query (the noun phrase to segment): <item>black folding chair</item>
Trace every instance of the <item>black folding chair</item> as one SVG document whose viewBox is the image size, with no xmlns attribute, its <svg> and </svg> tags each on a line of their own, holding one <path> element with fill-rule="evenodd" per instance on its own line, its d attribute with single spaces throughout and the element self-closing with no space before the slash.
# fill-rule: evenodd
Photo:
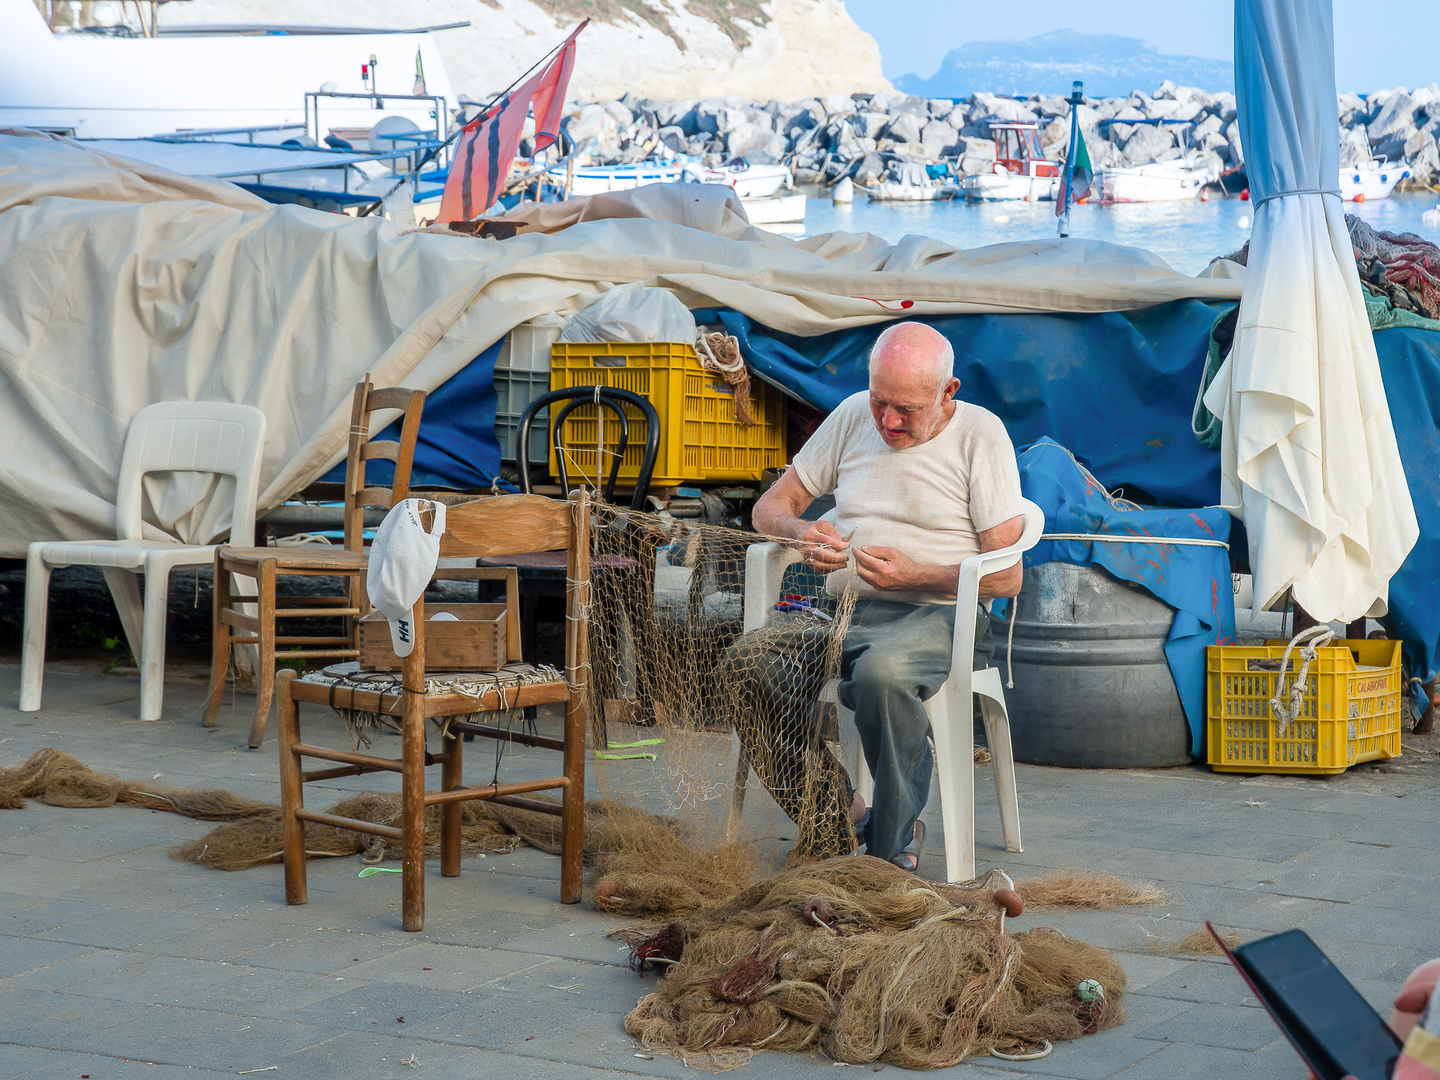
<svg viewBox="0 0 1440 1080">
<path fill-rule="evenodd" d="M 617 416 L 620 435 L 605 485 L 600 493 L 605 502 L 613 504 L 618 475 L 629 440 L 629 418 L 622 406 L 628 404 L 643 415 L 647 423 L 646 443 L 631 501 L 631 510 L 643 510 L 659 448 L 660 419 L 654 406 L 645 398 L 631 391 L 597 385 L 593 387 L 576 387 L 549 391 L 533 400 L 522 413 L 516 437 L 515 459 L 519 468 L 521 490 L 528 494 L 531 490 L 528 450 L 531 425 L 539 412 L 553 404 L 563 401 L 569 402 L 551 418 L 551 444 L 555 450 L 559 482 L 567 499 L 570 489 L 562 437 L 564 422 L 574 410 L 592 404 L 598 412 L 608 409 Z M 596 484 L 600 482 L 601 462 L 596 458 Z"/>
</svg>

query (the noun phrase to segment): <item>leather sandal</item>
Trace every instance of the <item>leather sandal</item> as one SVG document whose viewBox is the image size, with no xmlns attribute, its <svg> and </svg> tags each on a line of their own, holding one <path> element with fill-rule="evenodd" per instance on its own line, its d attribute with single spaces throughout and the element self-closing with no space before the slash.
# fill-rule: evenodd
<svg viewBox="0 0 1440 1080">
<path fill-rule="evenodd" d="M 923 821 L 918 820 L 913 824 L 913 840 L 891 861 L 902 869 L 913 874 L 918 871 L 918 860 L 923 853 L 926 836 L 926 827 Z"/>
</svg>

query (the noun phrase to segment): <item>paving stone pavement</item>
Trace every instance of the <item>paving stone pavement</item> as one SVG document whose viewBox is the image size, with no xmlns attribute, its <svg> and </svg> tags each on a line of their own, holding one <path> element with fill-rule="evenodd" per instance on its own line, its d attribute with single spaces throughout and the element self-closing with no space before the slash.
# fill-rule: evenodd
<svg viewBox="0 0 1440 1080">
<path fill-rule="evenodd" d="M 558 904 L 558 860 L 535 850 L 466 860 L 459 880 L 428 873 L 426 930 L 414 935 L 399 931 L 397 874 L 357 880 L 355 859 L 312 861 L 309 905 L 287 907 L 279 865 L 230 874 L 171 861 L 166 847 L 204 834 L 210 824 L 134 808 L 66 810 L 33 803 L 0 819 L 0 1077 L 178 1080 L 213 1076 L 511 1078 L 686 1075 L 683 1063 L 646 1052 L 623 1032 L 623 1016 L 651 984 L 627 970 L 625 949 L 606 934 L 617 922 L 587 906 Z M 1165 948 L 1210 919 L 1249 938 L 1297 926 L 1307 930 L 1382 1013 L 1409 970 L 1440 952 L 1437 907 L 1440 784 L 1435 768 L 1362 768 L 1334 779 L 1224 777 L 1200 768 L 1109 772 L 1021 767 L 1018 775 L 1026 852 L 1005 854 L 985 769 L 979 769 L 977 859 L 1021 877 L 1053 867 L 1081 866 L 1160 883 L 1169 900 L 1155 908 L 1045 913 L 1042 922 L 1116 952 L 1129 977 L 1126 1023 L 1028 1063 L 981 1059 L 953 1071 L 976 1080 L 1025 1073 L 1082 1080 L 1304 1078 L 1304 1068 L 1224 962 L 1170 955 Z M 0 664 L 0 765 L 13 766 L 44 745 L 66 750 L 97 769 L 184 786 L 217 786 L 278 803 L 274 732 L 258 753 L 246 749 L 251 699 L 240 693 L 215 732 L 199 726 L 204 673 L 176 664 L 166 688 L 166 721 L 140 723 L 136 681 L 79 661 L 50 665 L 41 713 L 18 713 L 18 666 Z M 759 1079 L 827 1072 L 833 1064 L 819 1057 L 761 1053 L 743 1073 Z M 307 715 L 307 736 L 340 744 L 344 726 L 320 711 Z M 398 786 L 398 776 L 333 780 L 333 793 Z M 517 751 L 507 764 L 519 773 L 543 767 L 542 751 Z M 921 873 L 943 873 L 938 836 L 922 862 Z"/>
</svg>

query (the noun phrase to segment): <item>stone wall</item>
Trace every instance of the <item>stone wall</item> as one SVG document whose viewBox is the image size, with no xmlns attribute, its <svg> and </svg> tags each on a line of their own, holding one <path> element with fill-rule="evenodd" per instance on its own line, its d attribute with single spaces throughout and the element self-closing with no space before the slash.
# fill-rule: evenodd
<svg viewBox="0 0 1440 1080">
<path fill-rule="evenodd" d="M 576 143 L 592 140 L 591 159 L 611 163 L 638 159 L 658 149 L 711 158 L 712 164 L 737 154 L 764 163 L 790 155 L 801 182 L 831 181 L 848 172 L 864 183 L 879 178 L 889 160 L 951 160 L 966 175 L 990 171 L 995 155 L 989 124 L 997 120 L 1039 121 L 1046 157 L 1063 161 L 1069 135 L 1069 106 L 1066 97 L 1010 97 L 982 92 L 960 101 L 914 97 L 892 92 L 832 94 L 785 103 L 736 97 L 661 101 L 636 95 L 578 106 L 565 124 Z M 1152 95 L 1137 91 L 1124 98 L 1087 99 L 1078 112 L 1093 166 L 1136 166 L 1184 157 L 1219 174 L 1243 162 L 1234 94 L 1208 92 L 1165 82 Z M 1407 161 L 1420 184 L 1440 183 L 1440 87 L 1433 85 L 1410 91 L 1400 88 L 1367 96 L 1341 95 L 1337 102 L 1342 167 L 1363 162 L 1367 148 L 1393 162 Z"/>
</svg>

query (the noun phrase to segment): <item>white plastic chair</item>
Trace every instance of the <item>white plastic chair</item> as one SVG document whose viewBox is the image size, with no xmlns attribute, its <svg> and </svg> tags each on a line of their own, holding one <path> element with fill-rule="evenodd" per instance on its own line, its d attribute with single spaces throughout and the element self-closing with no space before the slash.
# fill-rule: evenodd
<svg viewBox="0 0 1440 1080">
<path fill-rule="evenodd" d="M 1009 725 L 1000 672 L 992 667 L 973 672 L 974 618 L 963 616 L 977 605 L 980 578 L 1015 565 L 1039 540 L 1044 528 L 1044 513 L 1035 503 L 1022 499 L 1023 536 L 1012 546 L 971 556 L 960 564 L 951 674 L 938 693 L 925 702 L 939 774 L 947 881 L 962 881 L 975 877 L 974 834 L 974 755 L 971 694 L 979 695 L 991 757 L 1006 851 L 1022 852 L 1017 794 Z M 771 542 L 753 545 L 747 550 L 743 629 L 747 633 L 765 626 L 773 616 L 785 568 L 803 558 L 796 548 Z M 867 806 L 872 801 L 874 785 L 857 738 L 851 735 L 847 765 Z M 735 811 L 743 805 L 743 786 L 749 774 L 743 756 L 737 769 Z M 835 701 L 835 683 L 822 690 L 822 698 Z M 836 701 L 843 717 L 854 717 Z"/>
<path fill-rule="evenodd" d="M 140 668 L 142 721 L 161 718 L 169 575 L 176 567 L 213 565 L 217 544 L 187 544 L 178 539 L 146 540 L 142 520 L 145 476 L 150 473 L 200 473 L 234 477 L 234 498 L 231 513 L 230 544 L 253 545 L 260 462 L 266 425 L 264 413 L 250 405 L 200 402 L 165 402 L 144 407 L 131 421 L 120 466 L 116 510 L 117 540 L 36 542 L 28 546 L 20 711 L 36 711 L 41 707 L 50 575 L 57 566 L 85 565 L 101 567 L 117 607 L 126 637 Z M 215 507 L 191 515 L 191 521 L 212 519 Z M 136 577 L 145 574 L 145 597 L 142 604 Z"/>
</svg>

